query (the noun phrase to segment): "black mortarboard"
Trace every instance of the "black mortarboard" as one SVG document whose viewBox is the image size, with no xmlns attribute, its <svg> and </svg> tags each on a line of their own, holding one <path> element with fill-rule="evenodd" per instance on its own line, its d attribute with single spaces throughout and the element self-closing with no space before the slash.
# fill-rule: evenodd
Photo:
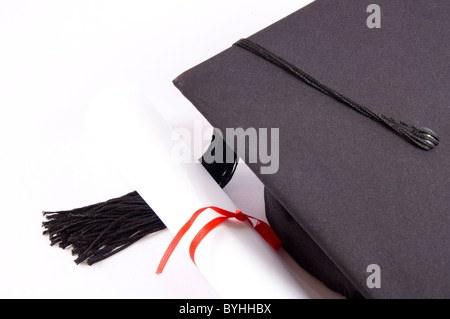
<svg viewBox="0 0 450 319">
<path fill-rule="evenodd" d="M 227 128 L 279 128 L 279 170 L 274 174 L 260 174 L 261 163 L 247 163 L 265 184 L 266 217 L 282 241 L 285 248 L 303 267 L 334 289 L 349 297 L 382 298 L 450 298 L 450 103 L 450 2 L 446 0 L 378 1 L 375 9 L 368 1 L 318 0 L 179 76 L 174 82 L 177 87 L 214 126 L 225 132 Z"/>
</svg>

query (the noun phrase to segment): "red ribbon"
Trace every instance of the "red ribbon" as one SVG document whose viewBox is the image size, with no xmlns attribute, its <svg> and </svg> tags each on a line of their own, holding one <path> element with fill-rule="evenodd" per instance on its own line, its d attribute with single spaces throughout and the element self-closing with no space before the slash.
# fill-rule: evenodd
<svg viewBox="0 0 450 319">
<path fill-rule="evenodd" d="M 170 244 L 162 258 L 155 274 L 161 274 L 168 260 L 181 239 L 190 228 L 198 216 L 204 211 L 208 209 L 211 209 L 225 217 L 217 217 L 206 224 L 197 234 L 193 239 L 190 245 L 189 253 L 192 260 L 195 264 L 194 254 L 198 246 L 208 233 L 223 222 L 231 218 L 235 218 L 241 222 L 245 222 L 257 231 L 262 237 L 274 250 L 278 250 L 281 246 L 281 242 L 268 224 L 261 220 L 247 215 L 238 210 L 235 213 L 211 206 L 202 208 L 196 211 L 184 226 L 180 230 L 176 235 Z M 256 220 L 255 226 L 251 220 L 251 219 Z"/>
</svg>

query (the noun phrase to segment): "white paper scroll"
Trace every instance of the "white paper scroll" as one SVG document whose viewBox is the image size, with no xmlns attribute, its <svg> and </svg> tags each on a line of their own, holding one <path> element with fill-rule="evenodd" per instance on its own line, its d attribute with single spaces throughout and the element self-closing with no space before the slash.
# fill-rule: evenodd
<svg viewBox="0 0 450 319">
<path fill-rule="evenodd" d="M 174 236 L 195 211 L 205 206 L 216 206 L 233 212 L 238 209 L 200 163 L 188 164 L 173 160 L 172 154 L 174 145 L 181 142 L 173 139 L 173 131 L 170 126 L 139 90 L 134 85 L 122 84 L 107 89 L 94 99 L 88 118 L 88 125 L 93 139 L 103 154 L 118 170 L 139 193 L 158 215 Z M 260 236 L 257 232 L 246 224 L 232 219 L 216 227 L 202 242 L 196 252 L 195 259 L 198 268 L 221 296 L 225 298 L 307 298 L 307 294 L 284 266 L 277 254 Z M 218 214 L 208 210 L 200 216 L 180 244 L 187 252 L 191 241 L 200 228 Z M 170 276 L 170 259 L 165 271 L 161 276 Z"/>
</svg>

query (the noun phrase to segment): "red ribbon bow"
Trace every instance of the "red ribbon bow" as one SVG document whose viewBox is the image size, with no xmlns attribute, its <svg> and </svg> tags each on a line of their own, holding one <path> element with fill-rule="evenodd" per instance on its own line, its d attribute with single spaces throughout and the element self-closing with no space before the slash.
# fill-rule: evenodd
<svg viewBox="0 0 450 319">
<path fill-rule="evenodd" d="M 189 253 L 192 260 L 195 263 L 194 255 L 197 248 L 200 243 L 206 236 L 212 230 L 223 222 L 231 218 L 235 218 L 240 221 L 248 224 L 258 232 L 262 237 L 274 250 L 278 250 L 281 246 L 281 242 L 268 224 L 261 220 L 247 215 L 238 210 L 235 213 L 211 206 L 202 208 L 196 211 L 184 226 L 180 230 L 176 235 L 170 244 L 162 258 L 156 272 L 157 274 L 161 274 L 168 260 L 181 239 L 190 228 L 198 216 L 204 211 L 208 209 L 211 209 L 225 217 L 217 217 L 206 224 L 197 234 L 193 239 L 190 245 Z M 255 226 L 251 220 L 251 219 L 256 220 Z"/>
</svg>

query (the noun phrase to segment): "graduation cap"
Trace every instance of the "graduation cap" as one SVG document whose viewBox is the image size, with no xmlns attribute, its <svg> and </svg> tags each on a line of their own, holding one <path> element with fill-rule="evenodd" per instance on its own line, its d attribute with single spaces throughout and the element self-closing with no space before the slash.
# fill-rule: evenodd
<svg viewBox="0 0 450 319">
<path fill-rule="evenodd" d="M 215 128 L 224 133 L 230 128 L 278 129 L 275 148 L 280 152 L 275 171 L 262 173 L 268 162 L 252 160 L 250 141 L 239 150 L 230 139 L 227 146 L 244 160 L 265 185 L 265 202 L 267 219 L 289 253 L 304 268 L 334 290 L 350 298 L 431 298 L 450 297 L 450 235 L 449 231 L 450 149 L 447 142 L 450 138 L 450 83 L 449 76 L 450 4 L 446 0 L 424 1 L 377 1 L 377 6 L 345 0 L 317 0 L 311 4 L 248 38 L 239 40 L 230 48 L 179 76 L 173 83 Z M 95 263 L 125 248 L 141 237 L 165 227 L 137 192 L 122 197 L 69 212 L 46 213 L 48 220 L 44 224 L 53 244 L 73 247 L 79 262 Z M 223 188 L 233 174 L 237 162 L 234 154 L 232 160 L 205 166 Z M 103 223 L 91 222 L 90 216 L 97 216 Z M 87 236 L 86 229 L 94 230 Z"/>
<path fill-rule="evenodd" d="M 279 168 L 274 174 L 261 174 L 261 168 L 266 164 L 249 159 L 250 144 L 240 151 L 235 149 L 265 185 L 266 216 L 285 248 L 299 264 L 333 289 L 348 297 L 381 298 L 435 298 L 450 297 L 450 129 L 450 20 L 450 3 L 444 0 L 430 1 L 378 1 L 376 8 L 364 1 L 318 0 L 248 38 L 238 41 L 228 49 L 179 76 L 174 82 L 176 86 L 206 118 L 213 126 L 225 132 L 227 128 L 279 128 Z"/>
</svg>

